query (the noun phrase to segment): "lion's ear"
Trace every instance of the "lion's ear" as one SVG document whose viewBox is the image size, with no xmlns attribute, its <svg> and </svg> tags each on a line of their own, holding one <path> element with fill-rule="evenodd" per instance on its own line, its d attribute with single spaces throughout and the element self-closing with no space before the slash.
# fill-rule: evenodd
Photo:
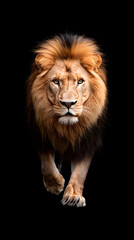
<svg viewBox="0 0 134 240">
<path fill-rule="evenodd" d="M 53 66 L 54 62 L 53 60 L 42 55 L 38 54 L 35 59 L 35 62 L 39 70 L 48 70 Z"/>
<path fill-rule="evenodd" d="M 88 57 L 85 57 L 82 61 L 82 65 L 90 71 L 91 70 L 95 70 L 93 71 L 98 72 L 99 67 L 100 68 L 102 61 L 102 59 L 100 55 L 98 54 L 94 54 Z"/>
<path fill-rule="evenodd" d="M 91 61 L 93 62 L 93 66 L 97 69 L 99 69 L 101 65 L 102 61 L 102 59 L 100 55 L 98 54 L 96 54 L 92 56 Z"/>
<path fill-rule="evenodd" d="M 42 66 L 41 61 L 42 63 L 43 57 L 42 55 L 37 55 L 35 59 L 35 62 L 38 68 L 40 69 Z"/>
</svg>

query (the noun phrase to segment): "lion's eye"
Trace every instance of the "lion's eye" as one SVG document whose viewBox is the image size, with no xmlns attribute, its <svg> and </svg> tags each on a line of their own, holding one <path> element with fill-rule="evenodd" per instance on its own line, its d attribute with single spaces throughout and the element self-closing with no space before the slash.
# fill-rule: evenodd
<svg viewBox="0 0 134 240">
<path fill-rule="evenodd" d="M 54 79 L 53 82 L 55 84 L 59 85 L 59 80 L 58 79 Z"/>
<path fill-rule="evenodd" d="M 79 84 L 81 84 L 85 81 L 83 79 L 79 79 L 77 82 Z"/>
</svg>

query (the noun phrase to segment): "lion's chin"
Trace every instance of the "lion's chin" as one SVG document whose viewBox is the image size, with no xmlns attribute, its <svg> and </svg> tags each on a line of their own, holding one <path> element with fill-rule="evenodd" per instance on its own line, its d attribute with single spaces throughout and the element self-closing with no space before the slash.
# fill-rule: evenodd
<svg viewBox="0 0 134 240">
<path fill-rule="evenodd" d="M 72 125 L 77 123 L 78 121 L 78 117 L 74 116 L 63 116 L 59 118 L 59 123 L 61 124 L 68 125 L 66 124 Z"/>
</svg>

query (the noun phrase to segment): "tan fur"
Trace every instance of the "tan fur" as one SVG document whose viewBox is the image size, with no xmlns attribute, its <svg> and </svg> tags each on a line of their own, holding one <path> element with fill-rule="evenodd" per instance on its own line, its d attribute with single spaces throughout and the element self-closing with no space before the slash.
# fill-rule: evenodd
<svg viewBox="0 0 134 240">
<path fill-rule="evenodd" d="M 35 115 L 35 120 L 42 137 L 42 141 L 46 141 L 48 137 L 53 149 L 63 155 L 70 145 L 75 149 L 76 143 L 80 145 L 82 137 L 84 136 L 86 129 L 90 130 L 95 125 L 102 114 L 106 104 L 107 98 L 106 73 L 102 64 L 102 55 L 93 40 L 81 36 L 76 40 L 75 36 L 71 48 L 63 44 L 60 37 L 56 37 L 41 44 L 37 50 L 35 51 L 37 55 L 35 59 L 35 67 L 29 79 L 28 102 L 28 110 L 32 105 L 33 107 Z M 84 198 L 82 196 L 82 192 L 84 183 L 91 160 L 91 158 L 87 153 L 85 158 L 79 161 L 73 169 L 69 184 L 65 192 L 63 199 L 63 204 L 72 202 L 68 198 L 68 194 L 71 200 L 74 195 L 75 205 L 77 205 L 77 199 L 80 195 L 81 200 L 79 202 L 80 206 L 84 206 L 85 202 Z M 48 174 L 43 166 L 42 170 L 44 178 L 44 183 L 47 189 L 55 180 L 54 189 L 52 185 L 48 190 L 57 194 L 63 187 L 63 180 L 60 174 L 59 177 L 61 180 L 61 186 L 57 178 L 56 173 L 59 173 L 54 162 L 52 155 L 41 153 L 42 165 L 49 169 L 50 173 L 48 178 Z M 73 103 L 68 111 L 73 115 L 69 116 L 65 115 L 67 112 L 67 107 L 61 104 L 65 102 Z M 81 84 L 77 84 L 80 79 L 85 81 Z M 55 79 L 59 81 L 59 85 L 54 83 Z"/>
<path fill-rule="evenodd" d="M 84 130 L 88 127 L 89 128 L 96 122 L 102 111 L 104 107 L 106 99 L 106 87 L 101 77 L 93 69 L 88 73 L 80 64 L 78 60 L 70 60 L 69 63 L 72 67 L 72 71 L 70 75 L 74 80 L 76 79 L 75 74 L 78 74 L 77 78 L 81 78 L 84 74 L 84 76 L 87 80 L 87 88 L 91 87 L 91 92 L 90 97 L 86 100 L 87 94 L 88 93 L 82 92 L 79 93 L 79 99 L 82 98 L 82 101 L 85 96 L 86 102 L 81 101 L 78 105 L 78 108 L 81 108 L 85 107 L 85 111 L 82 111 L 82 113 L 79 117 L 79 121 L 76 125 L 72 126 L 64 126 L 58 123 L 57 124 L 57 119 L 52 118 L 53 113 L 52 110 L 54 108 L 54 104 L 56 105 L 55 108 L 57 108 L 57 113 L 61 107 L 59 103 L 55 102 L 55 97 L 57 89 L 54 93 L 48 88 L 49 83 L 47 79 L 55 77 L 58 78 L 59 74 L 63 76 L 60 77 L 66 86 L 67 81 L 72 81 L 68 77 L 68 71 L 66 71 L 66 65 L 63 60 L 58 60 L 48 73 L 45 75 L 43 74 L 47 72 L 43 72 L 37 76 L 33 84 L 32 89 L 32 97 L 34 106 L 36 113 L 36 119 L 40 127 L 42 133 L 45 138 L 45 132 L 47 132 L 51 139 L 52 143 L 55 148 L 60 149 L 64 151 L 70 141 L 73 146 L 75 143 L 75 141 L 80 140 Z M 58 135 L 64 136 L 68 141 L 63 144 L 67 145 L 62 147 L 60 139 L 58 143 Z M 73 94 L 76 95 L 76 87 L 73 87 Z M 58 96 L 56 100 L 58 101 Z"/>
</svg>

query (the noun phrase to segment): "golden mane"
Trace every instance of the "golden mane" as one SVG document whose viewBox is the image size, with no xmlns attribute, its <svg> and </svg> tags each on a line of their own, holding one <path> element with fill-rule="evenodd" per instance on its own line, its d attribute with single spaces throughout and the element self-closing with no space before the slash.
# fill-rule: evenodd
<svg viewBox="0 0 134 240">
<path fill-rule="evenodd" d="M 106 100 L 106 88 L 103 93 L 98 90 L 99 87 L 98 82 L 101 78 L 106 86 L 106 72 L 101 59 L 102 55 L 98 47 L 92 39 L 89 39 L 82 36 L 65 35 L 61 35 L 40 44 L 38 48 L 35 51 L 37 55 L 35 61 L 36 64 L 28 81 L 28 113 L 30 121 L 30 125 L 33 120 L 31 118 L 31 114 L 29 109 L 33 109 L 35 121 L 39 128 L 43 141 L 49 140 L 54 148 L 60 152 L 64 152 L 70 144 L 75 147 L 76 142 L 80 144 L 81 139 L 85 132 L 87 128 L 90 130 L 92 126 L 96 123 L 98 119 L 102 114 L 105 107 Z M 46 96 L 47 86 L 44 90 L 44 82 L 42 82 L 42 78 L 47 79 L 47 73 L 51 68 L 54 64 L 57 59 L 79 59 L 82 66 L 93 75 L 91 81 L 93 94 L 90 100 L 90 103 L 87 101 L 86 105 L 90 104 L 91 112 L 90 116 L 83 114 L 80 119 L 78 123 L 73 126 L 69 125 L 65 126 L 61 125 L 51 117 L 52 115 L 51 111 L 46 110 L 50 108 L 50 104 Z M 95 111 L 100 108 L 101 106 L 100 114 L 96 117 Z M 44 97 L 45 98 L 41 99 L 40 95 L 44 91 Z M 101 95 L 105 95 L 103 98 L 103 103 L 101 100 Z"/>
<path fill-rule="evenodd" d="M 76 58 L 81 59 L 87 57 L 89 57 L 89 55 L 97 53 L 100 53 L 98 47 L 93 40 L 84 38 L 83 36 L 79 36 L 79 38 L 77 35 L 72 37 L 69 36 L 69 39 L 65 38 L 68 36 L 66 35 L 62 36 L 56 36 L 55 38 L 48 40 L 40 45 L 36 51 L 35 49 L 35 52 L 41 55 L 43 55 L 54 58 L 55 59 L 61 59 Z"/>
<path fill-rule="evenodd" d="M 43 43 L 41 43 L 35 51 L 37 54 L 36 60 L 35 60 L 37 65 L 39 64 L 49 69 L 54 63 L 55 59 L 79 59 L 82 65 L 87 68 L 94 68 L 98 69 L 101 63 L 101 59 L 100 56 L 104 56 L 103 55 L 99 49 L 98 45 L 96 44 L 94 40 L 81 36 L 64 34 L 66 35 L 56 36 L 52 39 L 47 40 Z M 106 75 L 105 77 L 103 73 L 103 80 L 106 80 Z M 104 64 L 104 61 L 101 67 L 101 69 Z M 104 72 L 104 67 L 103 70 Z"/>
</svg>

